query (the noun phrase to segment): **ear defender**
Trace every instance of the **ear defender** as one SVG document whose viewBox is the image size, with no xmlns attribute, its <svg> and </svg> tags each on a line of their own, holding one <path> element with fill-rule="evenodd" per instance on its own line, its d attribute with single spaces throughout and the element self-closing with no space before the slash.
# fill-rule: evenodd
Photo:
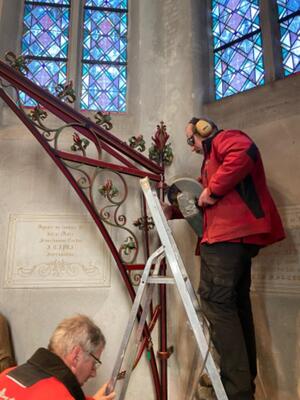
<svg viewBox="0 0 300 400">
<path fill-rule="evenodd" d="M 209 122 L 200 119 L 195 125 L 196 132 L 202 137 L 204 138 L 209 136 L 213 131 L 213 127 Z"/>
</svg>

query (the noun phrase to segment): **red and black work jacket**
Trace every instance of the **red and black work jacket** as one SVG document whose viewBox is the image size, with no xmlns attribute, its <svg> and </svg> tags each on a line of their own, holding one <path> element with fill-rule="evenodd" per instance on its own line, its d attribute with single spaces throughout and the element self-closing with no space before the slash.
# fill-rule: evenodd
<svg viewBox="0 0 300 400">
<path fill-rule="evenodd" d="M 226 241 L 250 243 L 265 246 L 285 238 L 284 232 L 280 217 L 267 187 L 264 169 L 259 151 L 254 142 L 244 132 L 237 130 L 223 130 L 218 132 L 212 137 L 203 140 L 204 159 L 202 164 L 200 181 L 204 187 L 209 189 L 210 195 L 218 200 L 215 204 L 204 208 L 204 231 L 201 243 L 210 243 Z"/>
<path fill-rule="evenodd" d="M 11 400 L 55 400 L 93 400 L 93 398 L 85 396 L 75 376 L 71 371 L 58 356 L 44 348 L 40 348 L 35 353 L 26 363 L 14 368 L 5 371 L 0 374 L 0 398 Z"/>
</svg>

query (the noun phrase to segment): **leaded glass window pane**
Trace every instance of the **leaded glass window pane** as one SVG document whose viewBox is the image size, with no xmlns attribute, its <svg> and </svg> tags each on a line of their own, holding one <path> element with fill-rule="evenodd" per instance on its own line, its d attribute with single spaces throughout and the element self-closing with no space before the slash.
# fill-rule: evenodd
<svg viewBox="0 0 300 400">
<path fill-rule="evenodd" d="M 25 0 L 26 3 L 45 3 L 49 4 L 66 5 L 70 5 L 70 0 L 40 0 Z"/>
<path fill-rule="evenodd" d="M 213 32 L 214 40 L 214 47 L 217 48 L 229 43 L 259 29 L 259 7 L 258 0 L 244 1 L 246 0 L 212 0 L 212 7 Z"/>
<path fill-rule="evenodd" d="M 85 9 L 84 16 L 84 29 L 83 48 L 82 71 L 82 84 L 81 109 L 99 110 L 113 112 L 122 112 L 126 111 L 126 107 L 127 43 L 127 9 L 121 10 L 116 8 L 123 8 L 127 7 L 127 1 L 105 1 L 87 0 Z"/>
<path fill-rule="evenodd" d="M 55 61 L 45 60 L 36 60 L 32 59 L 28 64 L 29 72 L 26 76 L 33 82 L 46 89 L 52 93 L 55 93 L 55 88 L 58 84 L 66 82 L 67 68 L 66 62 Z M 27 106 L 33 106 L 37 103 L 25 94 L 25 93 L 21 93 L 21 98 L 23 103 Z"/>
<path fill-rule="evenodd" d="M 295 12 L 299 11 L 300 7 L 300 1 L 298 0 L 277 0 L 278 8 L 279 19 L 281 19 Z"/>
<path fill-rule="evenodd" d="M 284 73 L 285 77 L 293 73 L 300 71 L 300 0 L 277 0 L 280 28 L 280 37 L 282 53 L 282 58 Z"/>
<path fill-rule="evenodd" d="M 97 7 L 114 8 L 127 9 L 127 0 L 86 0 L 86 6 L 91 7 Z"/>
<path fill-rule="evenodd" d="M 259 14 L 259 0 L 212 0 L 212 24 L 214 43 L 215 92 L 216 99 L 220 99 L 252 88 L 264 84 L 264 71 L 262 45 Z"/>
<path fill-rule="evenodd" d="M 83 58 L 86 60 L 94 60 L 110 62 L 126 62 L 126 50 L 127 16 L 128 15 L 114 12 L 92 10 L 88 9 L 85 14 L 84 39 Z"/>
<path fill-rule="evenodd" d="M 92 64 L 83 63 L 83 70 L 82 91 L 81 100 L 81 109 L 96 110 L 126 112 L 126 66 L 118 65 Z"/>
<path fill-rule="evenodd" d="M 24 27 L 22 45 L 22 54 L 32 56 L 40 56 L 52 58 L 54 57 L 67 58 L 68 43 L 69 9 L 57 7 L 45 6 L 37 6 L 26 4 L 24 12 Z"/>
<path fill-rule="evenodd" d="M 62 0 L 44 1 L 38 2 L 25 1 L 22 46 L 22 54 L 26 56 L 29 60 L 29 69 L 28 78 L 53 93 L 55 92 L 55 85 L 66 82 L 66 75 L 69 33 L 69 21 L 70 15 L 69 0 Z M 32 105 L 32 101 L 22 92 L 21 97 L 25 105 Z"/>
<path fill-rule="evenodd" d="M 263 56 L 261 42 L 261 36 L 260 33 L 255 35 L 251 39 L 246 39 L 215 53 L 215 77 L 216 99 L 232 95 L 263 84 L 264 82 Z"/>
</svg>

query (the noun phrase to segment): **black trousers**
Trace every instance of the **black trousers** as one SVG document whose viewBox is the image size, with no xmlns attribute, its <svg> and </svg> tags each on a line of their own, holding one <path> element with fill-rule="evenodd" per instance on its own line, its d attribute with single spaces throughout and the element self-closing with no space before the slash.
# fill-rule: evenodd
<svg viewBox="0 0 300 400">
<path fill-rule="evenodd" d="M 221 242 L 212 244 L 202 244 L 200 249 L 201 255 L 201 274 L 199 292 L 203 311 L 210 323 L 213 343 L 220 357 L 221 378 L 229 400 L 249 400 L 254 399 L 255 386 L 254 381 L 257 373 L 256 364 L 256 352 L 255 335 L 250 297 L 251 273 L 251 259 L 258 254 L 259 246 L 240 243 Z"/>
</svg>

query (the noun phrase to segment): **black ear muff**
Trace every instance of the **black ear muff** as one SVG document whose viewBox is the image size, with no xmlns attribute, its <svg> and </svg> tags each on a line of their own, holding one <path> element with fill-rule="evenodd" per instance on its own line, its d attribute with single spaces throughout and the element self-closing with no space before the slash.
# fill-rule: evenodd
<svg viewBox="0 0 300 400">
<path fill-rule="evenodd" d="M 195 127 L 196 131 L 200 136 L 204 138 L 210 135 L 213 131 L 213 127 L 209 122 L 200 119 L 196 124 Z"/>
</svg>

